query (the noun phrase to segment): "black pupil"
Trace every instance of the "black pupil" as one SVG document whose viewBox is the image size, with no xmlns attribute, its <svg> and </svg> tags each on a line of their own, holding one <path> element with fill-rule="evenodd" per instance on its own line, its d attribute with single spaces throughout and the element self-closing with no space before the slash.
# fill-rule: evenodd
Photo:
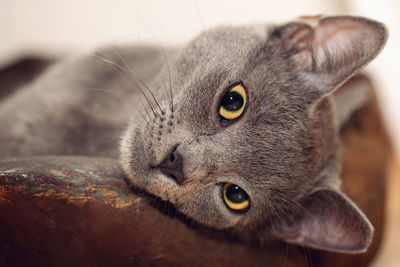
<svg viewBox="0 0 400 267">
<path fill-rule="evenodd" d="M 231 202 L 236 203 L 241 203 L 247 200 L 248 198 L 248 196 L 245 191 L 244 191 L 238 186 L 233 184 L 229 186 L 226 191 L 226 196 Z"/>
<path fill-rule="evenodd" d="M 237 92 L 233 91 L 229 91 L 224 95 L 222 99 L 221 104 L 225 109 L 231 111 L 235 111 L 239 110 L 242 106 L 244 102 L 244 100 L 242 96 Z"/>
</svg>

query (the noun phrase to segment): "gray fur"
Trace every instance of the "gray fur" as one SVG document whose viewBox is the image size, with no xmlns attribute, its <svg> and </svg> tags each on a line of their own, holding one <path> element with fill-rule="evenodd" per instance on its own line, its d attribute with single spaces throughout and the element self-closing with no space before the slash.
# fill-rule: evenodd
<svg viewBox="0 0 400 267">
<path fill-rule="evenodd" d="M 290 242 L 328 250 L 355 252 L 365 250 L 371 238 L 372 228 L 365 216 L 340 191 L 338 129 L 331 92 L 378 54 L 386 39 L 386 31 L 381 24 L 364 18 L 342 17 L 319 18 L 314 17 L 280 26 L 222 27 L 204 32 L 184 47 L 166 50 L 151 47 L 111 48 L 95 53 L 99 56 L 81 56 L 59 64 L 33 83 L 2 102 L 0 106 L 0 140 L 2 156 L 40 154 L 76 154 L 116 157 L 118 148 L 118 137 L 123 136 L 120 145 L 121 164 L 133 185 L 174 204 L 178 210 L 199 223 L 218 229 L 229 228 L 242 234 L 262 239 L 278 236 Z M 241 81 L 248 93 L 248 102 L 244 115 L 229 124 L 222 123 L 218 115 L 218 106 L 222 95 L 229 87 Z M 251 200 L 251 207 L 244 213 L 233 212 L 226 207 L 221 196 L 222 186 L 226 181 L 237 184 L 247 192 Z M 333 198 L 311 198 L 310 211 L 320 212 L 322 207 L 332 207 L 331 200 L 343 202 L 343 208 L 332 219 L 332 223 L 319 222 L 320 214 L 309 214 L 305 211 L 312 195 L 322 190 L 328 190 Z M 182 181 L 178 182 L 162 172 L 158 167 L 171 153 L 172 148 L 182 157 Z M 333 47 L 319 33 L 336 29 L 336 24 L 355 23 L 351 34 L 339 32 L 339 37 L 346 41 Z M 340 245 L 340 239 L 330 243 L 321 240 L 321 234 L 333 228 L 340 237 L 351 231 L 358 231 L 355 240 Z M 310 235 L 310 225 L 321 225 L 320 235 Z M 118 94 L 120 98 L 89 90 L 100 89 Z M 349 215 L 358 227 L 354 228 L 347 221 Z M 143 84 L 152 89 L 156 102 Z M 368 40 L 363 47 L 359 46 L 361 39 Z"/>
</svg>

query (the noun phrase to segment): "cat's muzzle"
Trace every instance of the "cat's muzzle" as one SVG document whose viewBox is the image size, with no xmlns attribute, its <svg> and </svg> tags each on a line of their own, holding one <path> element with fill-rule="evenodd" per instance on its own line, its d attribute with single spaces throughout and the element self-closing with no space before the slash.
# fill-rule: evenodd
<svg viewBox="0 0 400 267">
<path fill-rule="evenodd" d="M 154 167 L 158 169 L 162 172 L 162 173 L 169 177 L 173 179 L 179 184 L 183 183 L 185 179 L 183 171 L 183 158 L 181 154 L 176 150 L 179 145 L 180 144 L 176 144 L 171 150 L 162 162 L 156 166 Z"/>
</svg>

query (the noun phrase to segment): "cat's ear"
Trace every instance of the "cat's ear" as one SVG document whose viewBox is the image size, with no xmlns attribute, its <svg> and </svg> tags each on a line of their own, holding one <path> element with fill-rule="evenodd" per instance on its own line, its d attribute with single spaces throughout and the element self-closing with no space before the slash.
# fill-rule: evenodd
<svg viewBox="0 0 400 267">
<path fill-rule="evenodd" d="M 287 56 L 291 58 L 303 77 L 305 81 L 316 87 L 324 94 L 329 92 L 336 88 L 349 78 L 349 77 L 376 57 L 383 47 L 387 38 L 387 31 L 384 25 L 380 23 L 366 18 L 347 16 L 324 17 L 318 16 L 312 17 L 301 17 L 298 21 L 287 24 L 276 29 L 271 33 L 271 38 L 285 49 Z"/>
<path fill-rule="evenodd" d="M 308 196 L 302 204 L 304 208 L 302 215 L 284 222 L 281 222 L 279 226 L 275 225 L 275 235 L 289 243 L 330 251 L 352 253 L 357 253 L 364 252 L 368 247 L 371 241 L 373 232 L 373 227 L 363 213 L 357 208 L 355 204 L 342 193 L 332 189 L 322 189 Z"/>
</svg>

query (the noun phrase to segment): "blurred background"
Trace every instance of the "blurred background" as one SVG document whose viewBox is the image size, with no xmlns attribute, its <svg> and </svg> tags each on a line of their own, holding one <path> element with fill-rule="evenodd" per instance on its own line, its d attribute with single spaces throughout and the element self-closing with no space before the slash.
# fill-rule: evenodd
<svg viewBox="0 0 400 267">
<path fill-rule="evenodd" d="M 117 0 L 111 1 L 89 0 L 73 0 L 65 1 L 43 0 L 28 1 L 24 0 L 0 0 L 0 65 L 6 64 L 22 54 L 41 53 L 52 55 L 63 55 L 89 49 L 106 44 L 146 43 L 150 42 L 164 45 L 184 43 L 202 30 L 221 24 L 272 23 L 286 22 L 301 15 L 324 14 L 350 14 L 370 17 L 385 23 L 390 31 L 389 41 L 381 54 L 364 70 L 371 76 L 376 87 L 379 100 L 386 125 L 392 140 L 395 155 L 400 156 L 400 124 L 397 120 L 400 116 L 400 89 L 397 88 L 400 83 L 400 73 L 398 69 L 400 62 L 400 1 L 394 0 L 338 0 L 334 1 L 322 0 L 278 0 L 250 0 L 244 1 L 222 0 Z M 396 228 L 400 223 L 399 179 L 397 165 L 393 164 L 389 186 L 389 220 L 385 244 L 374 266 L 400 266 L 400 256 L 398 252 L 400 236 Z"/>
</svg>

